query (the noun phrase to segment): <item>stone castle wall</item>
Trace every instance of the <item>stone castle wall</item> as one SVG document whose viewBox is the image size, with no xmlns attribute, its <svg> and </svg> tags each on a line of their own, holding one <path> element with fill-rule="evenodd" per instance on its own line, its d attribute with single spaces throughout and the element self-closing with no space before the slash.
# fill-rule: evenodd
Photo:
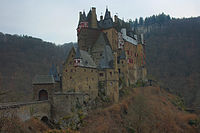
<svg viewBox="0 0 200 133">
<path fill-rule="evenodd" d="M 0 105 L 0 112 L 1 116 L 4 115 L 13 114 L 17 116 L 22 120 L 24 121 L 30 119 L 31 117 L 35 117 L 39 119 L 40 119 L 45 116 L 46 117 L 50 119 L 51 119 L 51 106 L 49 101 L 36 101 L 38 102 L 21 103 L 12 103 L 5 105 Z"/>
</svg>

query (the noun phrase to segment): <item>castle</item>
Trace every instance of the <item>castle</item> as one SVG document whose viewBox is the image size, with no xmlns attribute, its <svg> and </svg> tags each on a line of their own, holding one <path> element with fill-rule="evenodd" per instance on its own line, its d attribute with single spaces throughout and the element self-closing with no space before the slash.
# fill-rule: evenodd
<svg viewBox="0 0 200 133">
<path fill-rule="evenodd" d="M 146 80 L 147 71 L 145 67 L 145 47 L 143 37 L 142 35 L 137 35 L 129 24 L 120 19 L 115 15 L 113 20 L 110 12 L 107 8 L 104 16 L 100 16 L 100 21 L 97 20 L 96 9 L 93 7 L 86 16 L 84 12 L 80 12 L 80 16 L 77 29 L 78 47 L 72 47 L 67 54 L 67 57 L 63 64 L 62 72 L 58 72 L 55 66 L 52 66 L 49 75 L 37 75 L 33 80 L 33 101 L 40 101 L 35 103 L 33 107 L 31 102 L 28 108 L 26 114 L 32 116 L 41 117 L 45 116 L 54 120 L 58 120 L 59 118 L 64 116 L 77 106 L 87 104 L 88 101 L 93 101 L 97 98 L 107 99 L 113 103 L 117 103 L 119 99 L 119 91 L 124 86 L 129 86 L 135 83 L 139 80 Z M 48 101 L 46 103 L 41 101 Z"/>
<path fill-rule="evenodd" d="M 64 93 L 69 92 L 74 92 L 83 93 L 87 95 L 89 100 L 94 100 L 99 96 L 108 98 L 111 102 L 118 102 L 119 96 L 119 89 L 124 85 L 128 86 L 131 84 L 133 84 L 139 80 L 145 80 L 147 72 L 145 66 L 145 58 L 144 41 L 142 35 L 136 35 L 132 27 L 122 20 L 115 15 L 113 20 L 110 12 L 107 8 L 104 16 L 101 15 L 99 22 L 97 19 L 96 10 L 97 9 L 93 7 L 86 16 L 85 11 L 79 13 L 79 20 L 77 29 L 78 47 L 72 47 L 63 65 L 63 69 L 61 74 L 59 74 L 54 66 L 51 70 L 50 75 L 44 75 L 37 77 L 33 82 L 34 88 L 34 96 L 35 100 L 45 97 L 45 92 L 39 92 L 45 82 L 39 82 L 45 78 L 51 82 L 52 84 L 47 87 L 47 93 L 53 95 L 51 91 Z"/>
</svg>

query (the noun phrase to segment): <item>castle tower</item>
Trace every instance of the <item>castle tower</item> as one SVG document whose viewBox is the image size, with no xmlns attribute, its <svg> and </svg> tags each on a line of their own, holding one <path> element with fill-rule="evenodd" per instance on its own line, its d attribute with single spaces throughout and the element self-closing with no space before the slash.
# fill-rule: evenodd
<svg viewBox="0 0 200 133">
<path fill-rule="evenodd" d="M 91 28 L 98 28 L 97 24 L 97 20 L 96 9 L 95 7 L 92 7 L 91 18 Z"/>
</svg>

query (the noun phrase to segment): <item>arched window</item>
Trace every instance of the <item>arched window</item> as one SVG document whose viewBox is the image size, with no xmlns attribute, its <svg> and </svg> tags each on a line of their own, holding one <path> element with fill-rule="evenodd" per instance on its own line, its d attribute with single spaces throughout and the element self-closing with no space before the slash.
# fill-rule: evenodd
<svg viewBox="0 0 200 133">
<path fill-rule="evenodd" d="M 40 90 L 39 93 L 39 101 L 49 100 L 48 99 L 48 92 L 45 90 Z"/>
</svg>

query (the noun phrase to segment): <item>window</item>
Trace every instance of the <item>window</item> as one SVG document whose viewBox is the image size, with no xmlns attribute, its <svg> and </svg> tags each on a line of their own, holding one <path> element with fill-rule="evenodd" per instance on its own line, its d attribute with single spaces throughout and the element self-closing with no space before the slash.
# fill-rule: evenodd
<svg viewBox="0 0 200 133">
<path fill-rule="evenodd" d="M 67 69 L 64 71 L 67 72 Z"/>
<path fill-rule="evenodd" d="M 119 75 L 120 73 L 120 69 L 118 69 Z"/>
<path fill-rule="evenodd" d="M 111 77 L 112 76 L 112 72 L 110 72 Z"/>
<path fill-rule="evenodd" d="M 90 71 L 93 72 L 93 70 Z"/>
<path fill-rule="evenodd" d="M 39 101 L 49 100 L 48 99 L 48 92 L 45 90 L 40 90 L 39 93 Z"/>
<path fill-rule="evenodd" d="M 103 73 L 99 73 L 99 76 L 103 77 L 101 76 L 105 75 Z"/>
<path fill-rule="evenodd" d="M 72 79 L 71 75 L 70 78 L 71 79 Z"/>
<path fill-rule="evenodd" d="M 80 63 L 80 60 L 78 60 L 78 63 Z"/>
<path fill-rule="evenodd" d="M 71 72 L 73 72 L 73 69 L 71 69 Z"/>
<path fill-rule="evenodd" d="M 111 81 L 110 83 L 111 87 L 113 83 Z"/>
<path fill-rule="evenodd" d="M 123 64 L 123 60 L 121 63 Z"/>
</svg>

